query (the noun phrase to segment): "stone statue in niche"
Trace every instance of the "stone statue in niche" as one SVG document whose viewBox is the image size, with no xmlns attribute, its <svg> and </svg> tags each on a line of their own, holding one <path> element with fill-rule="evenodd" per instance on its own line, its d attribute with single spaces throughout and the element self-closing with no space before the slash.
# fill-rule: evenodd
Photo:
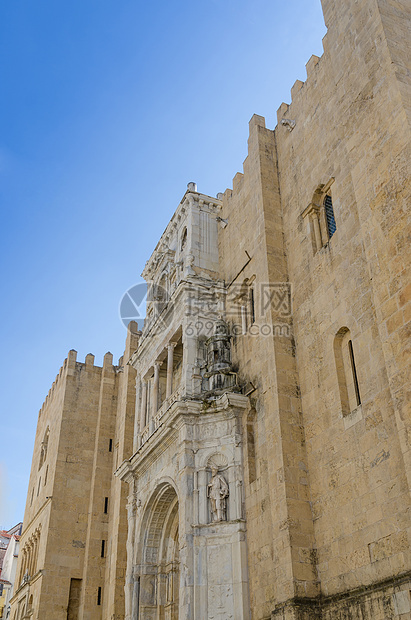
<svg viewBox="0 0 411 620">
<path fill-rule="evenodd" d="M 230 338 L 226 323 L 221 319 L 216 321 L 214 328 L 214 335 L 209 338 L 205 343 L 206 351 L 206 371 L 203 377 L 208 380 L 204 390 L 217 394 L 229 390 L 237 390 L 237 375 L 232 371 Z"/>
<path fill-rule="evenodd" d="M 227 482 L 221 474 L 218 474 L 218 468 L 214 466 L 212 468 L 212 477 L 210 482 L 207 486 L 207 495 L 210 500 L 212 518 L 213 522 L 218 522 L 226 520 L 226 499 L 229 494 L 229 488 Z"/>
</svg>

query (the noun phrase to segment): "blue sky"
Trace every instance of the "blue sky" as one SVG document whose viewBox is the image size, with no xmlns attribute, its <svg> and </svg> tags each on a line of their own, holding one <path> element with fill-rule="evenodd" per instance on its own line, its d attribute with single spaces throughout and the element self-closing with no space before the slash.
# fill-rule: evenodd
<svg viewBox="0 0 411 620">
<path fill-rule="evenodd" d="M 140 280 L 141 271 L 190 181 L 196 181 L 201 192 L 214 195 L 230 186 L 247 153 L 248 122 L 254 112 L 265 116 L 268 128 L 276 126 L 276 111 L 282 101 L 290 102 L 290 89 L 296 79 L 305 80 L 305 64 L 312 54 L 321 55 L 325 28 L 319 0 L 190 0 L 141 2 L 137 0 L 3 0 L 0 6 L 0 199 L 2 218 L 2 261 L 3 297 L 0 313 L 3 349 L 0 368 L 2 437 L 0 460 L 0 527 L 10 527 L 23 518 L 38 411 L 69 349 L 76 349 L 81 362 L 89 351 L 95 354 L 97 365 L 109 349 L 117 361 L 124 347 L 125 330 L 118 316 L 119 301 L 125 290 Z"/>
</svg>

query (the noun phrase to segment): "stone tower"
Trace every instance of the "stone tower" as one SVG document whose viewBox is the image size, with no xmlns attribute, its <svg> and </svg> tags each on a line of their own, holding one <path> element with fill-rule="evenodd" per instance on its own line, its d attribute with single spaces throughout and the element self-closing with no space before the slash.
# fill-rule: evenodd
<svg viewBox="0 0 411 620">
<path fill-rule="evenodd" d="M 103 367 L 94 366 L 94 355 L 87 355 L 84 363 L 77 362 L 77 352 L 72 350 L 65 361 L 39 413 L 18 564 L 15 593 L 11 601 L 11 618 L 62 619 L 122 617 L 124 610 L 124 572 L 126 564 L 126 534 L 125 493 L 113 472 L 132 448 L 132 429 L 135 393 L 135 372 L 130 366 L 113 365 L 112 353 L 105 354 Z M 137 345 L 137 336 L 131 324 L 126 343 L 125 360 Z"/>
</svg>

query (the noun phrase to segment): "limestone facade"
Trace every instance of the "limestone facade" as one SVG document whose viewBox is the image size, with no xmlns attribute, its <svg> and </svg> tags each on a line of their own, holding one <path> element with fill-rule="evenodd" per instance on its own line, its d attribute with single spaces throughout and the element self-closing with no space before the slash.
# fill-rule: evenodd
<svg viewBox="0 0 411 620">
<path fill-rule="evenodd" d="M 141 333 L 131 324 L 122 363 L 115 367 L 108 357 L 102 369 L 75 361 L 71 352 L 40 414 L 21 547 L 21 585 L 11 602 L 15 617 L 138 620 L 168 619 L 303 620 L 411 618 L 410 422 L 408 345 L 410 310 L 409 246 L 411 73 L 407 54 L 411 17 L 411 6 L 400 0 L 322 0 L 327 31 L 322 58 L 312 57 L 307 64 L 307 81 L 294 84 L 291 104 L 279 106 L 277 128 L 268 130 L 261 116 L 251 118 L 247 158 L 229 190 L 215 198 L 201 194 L 192 182 L 142 273 L 148 284 L 147 316 Z M 107 558 L 100 558 L 101 540 L 107 541 Z M 108 514 L 100 514 L 103 497 L 108 497 Z M 114 453 L 106 453 L 111 438 Z"/>
</svg>

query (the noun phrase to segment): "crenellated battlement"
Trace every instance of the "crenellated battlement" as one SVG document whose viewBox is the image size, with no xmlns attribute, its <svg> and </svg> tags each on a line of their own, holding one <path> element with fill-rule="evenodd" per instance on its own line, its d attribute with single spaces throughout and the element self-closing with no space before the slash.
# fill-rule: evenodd
<svg viewBox="0 0 411 620">
<path fill-rule="evenodd" d="M 39 411 L 39 418 L 49 405 L 70 371 L 75 371 L 80 368 L 84 368 L 88 371 L 95 369 L 96 371 L 100 371 L 111 368 L 113 371 L 118 367 L 122 365 L 122 358 L 120 358 L 117 367 L 113 366 L 113 357 L 112 353 L 108 352 L 104 355 L 103 366 L 99 366 L 95 365 L 95 358 L 94 354 L 90 353 L 85 356 L 85 361 L 81 362 L 77 361 L 77 351 L 73 349 L 70 350 L 46 396 L 42 405 Z"/>
<path fill-rule="evenodd" d="M 244 173 L 238 172 L 237 172 L 233 179 L 233 191 L 237 192 L 240 191 L 240 190 L 242 186 L 244 177 Z"/>
<path fill-rule="evenodd" d="M 54 395 L 64 379 L 66 377 L 68 368 L 75 364 L 76 359 L 77 355 L 77 351 L 73 350 L 70 350 L 67 357 L 60 368 L 59 372 L 56 377 L 48 392 L 44 401 L 39 411 L 39 418 L 41 415 L 48 406 Z"/>
<path fill-rule="evenodd" d="M 299 98 L 302 90 L 317 80 L 318 72 L 321 61 L 326 53 L 327 42 L 326 38 L 327 34 L 322 39 L 324 54 L 320 57 L 312 55 L 305 65 L 307 78 L 303 81 L 297 79 L 294 83 L 291 89 L 291 102 L 289 103 L 282 102 L 280 106 L 277 110 L 277 118 L 278 124 L 286 126 L 291 132 L 295 125 L 290 125 L 289 123 L 281 121 L 291 120 L 290 108 Z"/>
<path fill-rule="evenodd" d="M 291 89 L 291 103 L 282 102 L 277 111 L 277 120 L 278 124 L 276 129 L 281 126 L 292 132 L 296 125 L 296 121 L 293 117 L 293 112 L 292 107 L 301 97 L 308 87 L 315 85 L 318 78 L 318 72 L 327 49 L 328 44 L 327 33 L 322 39 L 324 54 L 320 57 L 313 54 L 305 64 L 307 77 L 305 81 L 297 79 L 294 83 Z M 227 188 L 224 193 L 225 200 L 230 199 L 233 193 L 238 193 L 243 188 L 244 175 L 247 164 L 247 156 L 243 162 L 243 172 L 237 172 L 232 180 L 232 189 Z M 249 123 L 251 137 L 254 126 L 258 126 L 264 128 L 266 127 L 264 117 L 254 114 Z"/>
</svg>

